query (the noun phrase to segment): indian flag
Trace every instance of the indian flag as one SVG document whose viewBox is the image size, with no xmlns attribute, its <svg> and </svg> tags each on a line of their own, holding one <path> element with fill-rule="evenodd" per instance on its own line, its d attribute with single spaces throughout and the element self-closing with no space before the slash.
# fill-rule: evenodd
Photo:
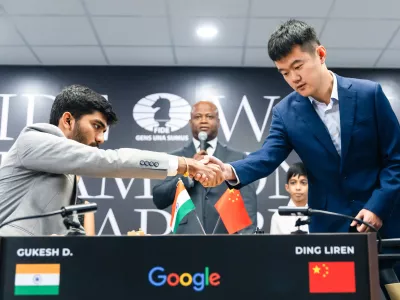
<svg viewBox="0 0 400 300">
<path fill-rule="evenodd" d="M 176 233 L 179 225 L 183 218 L 190 212 L 196 208 L 190 197 L 181 179 L 178 180 L 174 202 L 172 207 L 170 227 L 172 232 Z"/>
<path fill-rule="evenodd" d="M 14 295 L 59 295 L 60 271 L 60 264 L 16 264 L 15 286 Z"/>
</svg>

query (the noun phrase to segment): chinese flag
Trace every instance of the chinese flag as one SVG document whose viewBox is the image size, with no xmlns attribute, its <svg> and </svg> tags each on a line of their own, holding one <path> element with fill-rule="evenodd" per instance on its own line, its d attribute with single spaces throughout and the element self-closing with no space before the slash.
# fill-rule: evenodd
<svg viewBox="0 0 400 300">
<path fill-rule="evenodd" d="M 245 207 L 244 202 L 241 195 L 239 190 L 231 189 L 227 189 L 227 190 L 216 203 L 215 207 L 219 214 L 229 234 L 231 234 L 241 230 L 251 225 L 252 222 L 249 216 Z"/>
<path fill-rule="evenodd" d="M 355 270 L 355 266 L 354 262 L 309 262 L 309 287 L 310 293 L 356 293 Z"/>
</svg>

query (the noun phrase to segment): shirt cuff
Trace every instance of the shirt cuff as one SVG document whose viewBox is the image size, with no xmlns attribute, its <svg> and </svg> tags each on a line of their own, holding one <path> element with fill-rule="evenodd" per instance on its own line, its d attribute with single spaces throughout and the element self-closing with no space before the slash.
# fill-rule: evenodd
<svg viewBox="0 0 400 300">
<path fill-rule="evenodd" d="M 239 184 L 240 184 L 240 180 L 236 172 L 236 171 L 233 166 L 232 166 L 228 164 L 232 169 L 235 175 L 236 179 L 237 180 L 230 181 L 232 180 L 227 180 L 227 181 L 231 186 L 235 186 Z"/>
<path fill-rule="evenodd" d="M 173 176 L 177 175 L 178 165 L 179 163 L 178 158 L 177 156 L 169 155 L 168 170 L 167 176 Z"/>
</svg>

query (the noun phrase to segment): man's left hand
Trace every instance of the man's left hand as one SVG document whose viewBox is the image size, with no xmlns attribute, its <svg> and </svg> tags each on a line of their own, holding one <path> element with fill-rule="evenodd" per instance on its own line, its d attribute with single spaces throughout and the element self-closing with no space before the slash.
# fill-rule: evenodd
<svg viewBox="0 0 400 300">
<path fill-rule="evenodd" d="M 378 230 L 380 229 L 382 225 L 382 221 L 377 215 L 370 211 L 366 209 L 362 209 L 357 215 L 356 218 L 364 221 L 370 224 Z M 363 224 L 358 224 L 357 221 L 353 221 L 350 226 L 357 226 L 357 231 L 360 232 L 371 232 L 370 228 Z"/>
</svg>

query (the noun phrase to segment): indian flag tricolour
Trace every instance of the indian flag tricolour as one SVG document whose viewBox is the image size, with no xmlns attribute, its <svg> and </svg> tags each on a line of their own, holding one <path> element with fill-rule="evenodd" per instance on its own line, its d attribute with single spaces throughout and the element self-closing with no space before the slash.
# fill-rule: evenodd
<svg viewBox="0 0 400 300">
<path fill-rule="evenodd" d="M 16 264 L 15 286 L 14 295 L 59 295 L 60 271 L 60 264 Z"/>
<path fill-rule="evenodd" d="M 174 202 L 172 207 L 170 227 L 172 232 L 176 233 L 179 225 L 183 218 L 190 212 L 196 208 L 190 197 L 181 179 L 179 179 L 176 190 Z"/>
</svg>

